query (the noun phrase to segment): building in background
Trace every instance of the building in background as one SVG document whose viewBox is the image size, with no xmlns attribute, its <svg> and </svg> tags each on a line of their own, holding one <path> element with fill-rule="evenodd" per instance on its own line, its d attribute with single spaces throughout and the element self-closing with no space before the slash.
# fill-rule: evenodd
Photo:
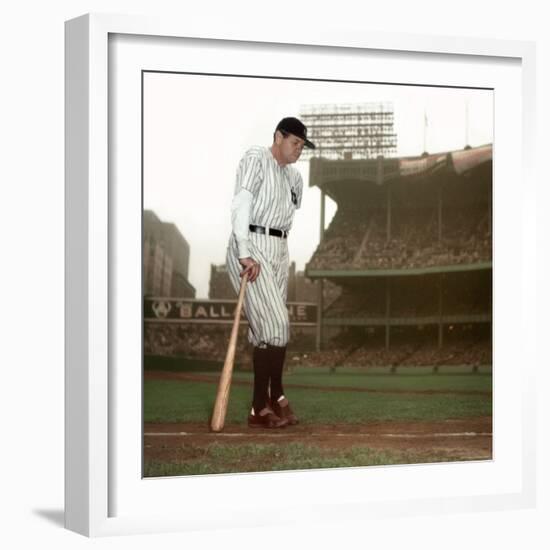
<svg viewBox="0 0 550 550">
<path fill-rule="evenodd" d="M 209 287 L 209 299 L 226 299 L 235 300 L 236 295 L 230 281 L 226 265 L 224 264 L 219 265 L 211 264 Z"/>
<path fill-rule="evenodd" d="M 296 263 L 292 261 L 289 267 L 289 272 L 287 302 L 310 303 L 317 303 L 318 297 L 318 286 L 316 281 L 306 277 L 304 271 L 296 271 Z M 209 299 L 227 299 L 234 300 L 236 297 L 236 293 L 231 284 L 225 264 L 217 265 L 211 264 L 210 280 L 209 285 Z M 327 308 L 340 294 L 340 287 L 327 282 L 324 286 L 324 303 Z"/>
<path fill-rule="evenodd" d="M 161 221 L 152 210 L 143 210 L 143 291 L 145 295 L 156 296 L 186 297 L 195 298 L 195 290 L 188 280 L 190 249 L 189 245 L 175 224 Z"/>
<path fill-rule="evenodd" d="M 143 282 L 144 292 L 146 295 L 161 296 L 168 296 L 171 294 L 172 277 L 172 270 L 173 264 L 172 259 L 166 252 L 162 244 L 156 241 L 149 235 L 143 242 Z"/>
</svg>

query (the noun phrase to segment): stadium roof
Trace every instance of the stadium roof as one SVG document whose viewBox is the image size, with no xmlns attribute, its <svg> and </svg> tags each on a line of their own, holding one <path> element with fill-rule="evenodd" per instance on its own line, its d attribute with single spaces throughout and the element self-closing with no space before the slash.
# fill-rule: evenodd
<svg viewBox="0 0 550 550">
<path fill-rule="evenodd" d="M 348 181 L 358 181 L 369 182 L 381 185 L 387 181 L 414 176 L 425 176 L 442 171 L 450 172 L 459 175 L 463 174 L 481 165 L 492 161 L 493 151 L 492 143 L 474 148 L 468 147 L 462 150 L 432 154 L 425 154 L 415 157 L 386 158 L 351 160 L 331 160 L 320 158 L 310 159 L 310 186 L 323 186 L 327 184 Z"/>
<path fill-rule="evenodd" d="M 399 176 L 416 175 L 433 172 L 437 170 L 446 168 L 459 174 L 461 174 L 478 166 L 484 163 L 492 161 L 492 144 L 474 148 L 470 148 L 452 152 L 429 155 L 413 158 L 403 158 L 399 159 Z"/>
</svg>

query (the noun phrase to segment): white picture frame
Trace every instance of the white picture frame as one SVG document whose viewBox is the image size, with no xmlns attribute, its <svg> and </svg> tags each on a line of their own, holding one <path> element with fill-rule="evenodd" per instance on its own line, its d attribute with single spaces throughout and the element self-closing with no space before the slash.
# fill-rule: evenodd
<svg viewBox="0 0 550 550">
<path fill-rule="evenodd" d="M 535 49 L 533 43 L 482 39 L 386 34 L 366 31 L 360 34 L 307 30 L 297 35 L 291 30 L 251 29 L 246 35 L 227 29 L 223 34 L 188 23 L 165 19 L 101 14 L 81 16 L 66 23 L 66 471 L 65 512 L 66 528 L 88 536 L 100 536 L 293 523 L 298 508 L 300 523 L 370 517 L 391 517 L 417 514 L 510 509 L 535 506 L 534 349 L 527 319 L 535 317 L 535 298 L 529 290 L 526 266 L 535 266 L 535 253 L 530 243 L 534 230 L 533 146 L 535 113 Z M 120 400 L 120 384 L 113 377 L 116 338 L 112 332 L 114 302 L 120 299 L 113 282 L 115 263 L 123 261 L 111 253 L 118 238 L 124 208 L 110 187 L 113 158 L 109 158 L 112 117 L 108 106 L 115 67 L 109 66 L 109 39 L 113 36 L 127 36 L 137 43 L 149 36 L 176 44 L 179 40 L 207 41 L 216 48 L 233 46 L 268 49 L 275 55 L 326 55 L 326 65 L 330 71 L 330 55 L 384 55 L 388 61 L 397 60 L 404 69 L 397 79 L 415 82 L 426 69 L 422 60 L 456 66 L 457 82 L 464 82 L 464 72 L 471 64 L 473 78 L 494 80 L 498 101 L 495 120 L 495 187 L 502 181 L 502 192 L 497 191 L 495 206 L 495 269 L 507 274 L 496 287 L 495 324 L 500 335 L 495 344 L 495 436 L 495 460 L 457 470 L 457 465 L 441 465 L 200 477 L 181 479 L 144 480 L 137 474 L 141 458 L 135 455 L 135 441 L 126 440 L 112 417 L 127 409 L 132 427 L 141 414 L 139 395 Z M 269 514 L 256 510 L 250 497 L 259 488 L 273 493 L 273 487 L 286 487 L 293 497 L 283 513 Z M 507 207 L 513 204 L 513 194 L 521 196 L 521 214 L 513 235 L 504 220 Z M 515 276 L 518 296 L 509 298 L 506 309 L 499 299 Z M 118 453 L 127 457 L 128 480 L 119 479 Z M 153 69 L 154 56 L 144 56 L 142 68 Z M 495 76 L 480 74 L 479 66 L 493 67 Z M 477 484 L 478 491 L 459 481 L 461 475 Z M 499 114 L 503 106 L 513 107 L 506 121 Z M 522 369 L 513 369 L 512 362 L 520 359 Z M 455 478 L 460 482 L 446 493 Z"/>
</svg>

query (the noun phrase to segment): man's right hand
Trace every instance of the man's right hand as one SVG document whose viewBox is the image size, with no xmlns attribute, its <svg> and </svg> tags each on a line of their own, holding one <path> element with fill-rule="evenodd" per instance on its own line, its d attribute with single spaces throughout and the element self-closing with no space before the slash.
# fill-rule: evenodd
<svg viewBox="0 0 550 550">
<path fill-rule="evenodd" d="M 240 258 L 239 263 L 245 268 L 240 274 L 241 277 L 248 273 L 248 281 L 252 283 L 256 280 L 260 273 L 260 264 L 248 256 L 247 258 Z"/>
</svg>

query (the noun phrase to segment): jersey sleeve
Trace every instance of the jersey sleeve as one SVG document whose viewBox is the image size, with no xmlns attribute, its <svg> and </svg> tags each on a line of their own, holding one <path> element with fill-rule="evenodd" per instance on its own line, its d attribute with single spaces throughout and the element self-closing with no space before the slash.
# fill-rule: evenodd
<svg viewBox="0 0 550 550">
<path fill-rule="evenodd" d="M 238 251 L 238 258 L 244 258 L 250 257 L 249 234 L 250 213 L 253 195 L 245 189 L 242 189 L 234 196 L 231 207 L 231 217 L 233 232 L 237 241 Z"/>
<path fill-rule="evenodd" d="M 248 151 L 241 160 L 237 168 L 235 192 L 236 195 L 240 190 L 245 189 L 255 196 L 258 192 L 261 184 L 263 172 L 261 160 L 258 155 L 252 151 Z"/>
<path fill-rule="evenodd" d="M 296 209 L 299 209 L 301 206 L 303 190 L 303 182 L 301 174 L 297 171 L 296 170 L 295 190 L 297 197 Z"/>
</svg>

